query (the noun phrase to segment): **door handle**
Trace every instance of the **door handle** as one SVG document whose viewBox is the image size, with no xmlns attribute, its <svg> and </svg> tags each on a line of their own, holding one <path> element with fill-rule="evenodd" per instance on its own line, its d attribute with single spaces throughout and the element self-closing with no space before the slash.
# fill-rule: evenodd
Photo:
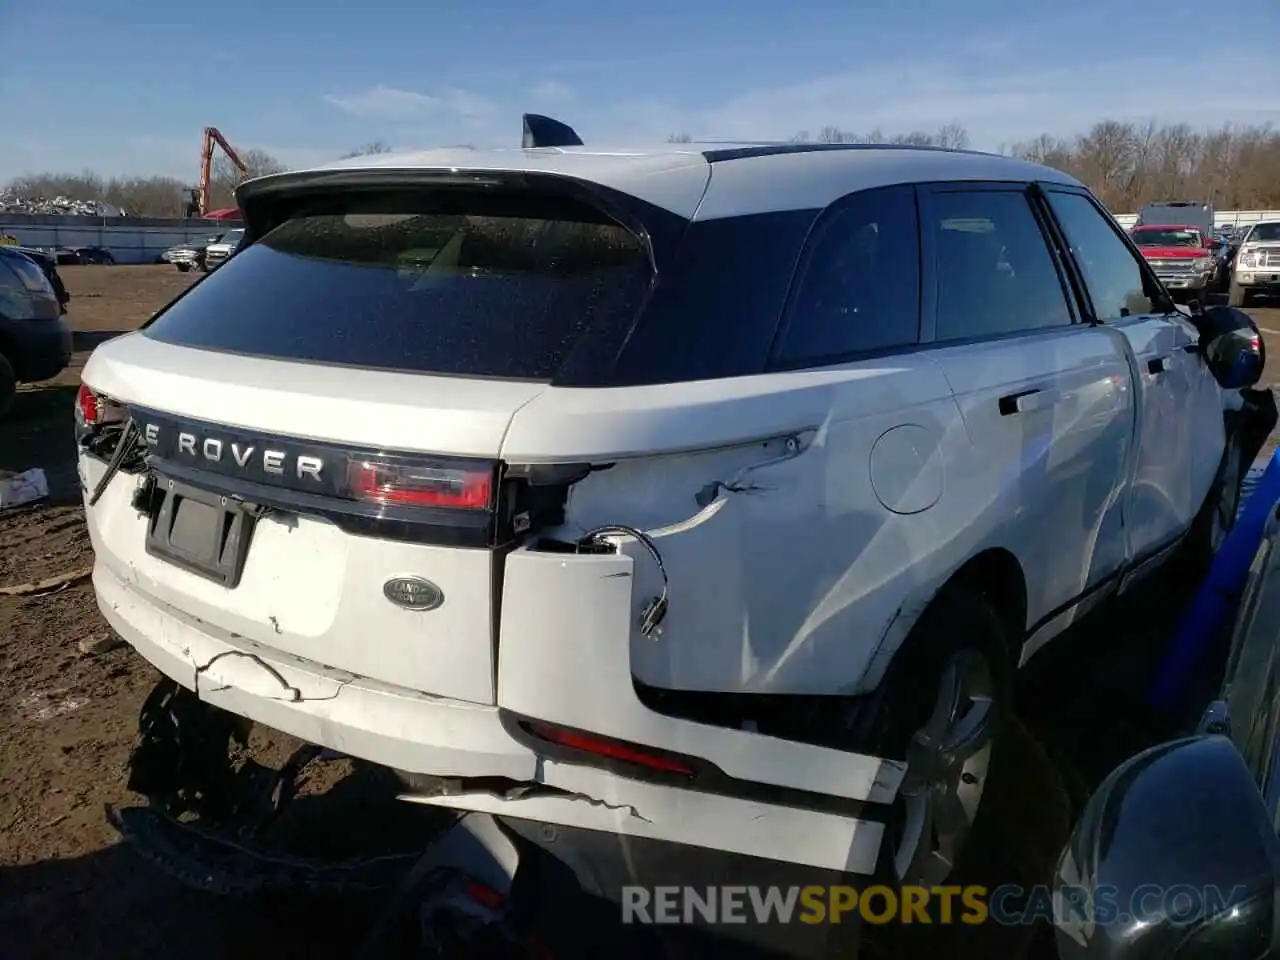
<svg viewBox="0 0 1280 960">
<path fill-rule="evenodd" d="M 1148 372 L 1153 375 L 1158 375 L 1168 371 L 1170 365 L 1168 356 L 1162 356 L 1153 359 L 1148 362 Z"/>
<path fill-rule="evenodd" d="M 1055 402 L 1053 391 L 1047 391 L 1039 387 L 1000 397 L 998 402 L 1001 416 L 1006 416 L 1029 412 L 1049 406 Z"/>
</svg>

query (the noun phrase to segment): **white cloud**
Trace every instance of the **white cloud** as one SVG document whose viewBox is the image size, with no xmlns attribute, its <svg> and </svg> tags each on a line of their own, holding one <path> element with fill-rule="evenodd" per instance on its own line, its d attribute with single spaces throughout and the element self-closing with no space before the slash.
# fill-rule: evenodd
<svg viewBox="0 0 1280 960">
<path fill-rule="evenodd" d="M 716 105 L 694 106 L 651 100 L 607 104 L 564 119 L 576 126 L 588 142 L 650 142 L 676 132 L 687 132 L 700 139 L 784 140 L 805 129 L 814 135 L 827 124 L 863 134 L 877 128 L 889 134 L 918 130 L 933 131 L 951 122 L 966 126 L 976 147 L 991 148 L 1047 132 L 1064 135 L 1082 132 L 1101 119 L 1185 122 L 1199 126 L 1280 122 L 1280 61 L 1257 61 L 1236 74 L 1255 78 L 1229 99 L 1193 71 L 1172 72 L 1158 59 L 1027 69 L 1025 59 L 967 56 L 955 60 L 906 61 L 822 76 L 787 85 L 745 91 Z"/>
<path fill-rule="evenodd" d="M 419 93 L 379 85 L 367 90 L 349 94 L 326 94 L 323 99 L 332 106 L 356 116 L 398 120 L 406 120 L 425 115 L 438 107 L 440 102 L 437 98 Z"/>
<path fill-rule="evenodd" d="M 367 90 L 345 94 L 328 94 L 323 97 L 325 102 L 345 112 L 359 117 L 404 122 L 415 120 L 443 111 L 467 121 L 487 119 L 496 112 L 496 105 L 478 94 L 455 88 L 450 88 L 436 95 L 379 85 Z"/>
<path fill-rule="evenodd" d="M 155 135 L 141 135 L 114 140 L 111 149 L 94 154 L 100 164 L 95 170 L 105 176 L 159 175 L 172 176 L 194 184 L 198 177 L 198 145 L 193 148 L 190 138 Z M 345 150 L 333 148 L 245 143 L 234 146 L 259 149 L 274 157 L 289 169 L 301 169 L 336 160 Z"/>
<path fill-rule="evenodd" d="M 486 121 L 498 113 L 498 106 L 491 101 L 474 93 L 456 88 L 450 88 L 439 99 L 445 109 L 466 121 Z"/>
<path fill-rule="evenodd" d="M 574 99 L 573 91 L 566 85 L 556 80 L 549 80 L 536 85 L 530 93 L 536 102 L 545 103 L 564 103 Z"/>
</svg>

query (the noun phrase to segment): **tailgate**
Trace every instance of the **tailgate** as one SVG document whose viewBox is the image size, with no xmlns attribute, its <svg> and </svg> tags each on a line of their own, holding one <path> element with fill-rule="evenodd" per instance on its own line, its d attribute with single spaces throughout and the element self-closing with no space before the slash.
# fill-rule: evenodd
<svg viewBox="0 0 1280 960">
<path fill-rule="evenodd" d="M 351 498 L 351 463 L 392 462 L 489 472 L 512 413 L 543 388 L 535 384 L 472 384 L 455 380 L 412 377 L 411 394 L 397 395 L 396 379 L 379 384 L 379 401 L 352 399 L 362 377 L 337 371 L 214 354 L 192 364 L 191 351 L 132 336 L 95 354 L 85 372 L 86 384 L 128 408 L 149 452 L 147 471 L 117 474 L 97 503 L 85 509 L 98 562 L 157 602 L 175 608 L 233 643 L 244 639 L 311 662 L 425 693 L 481 703 L 493 703 L 494 552 L 488 513 L 430 506 L 411 532 L 396 526 L 397 510 L 415 510 L 389 502 L 361 503 Z M 85 487 L 92 491 L 107 469 L 105 458 L 85 452 L 80 459 Z M 462 449 L 463 456 L 414 455 L 424 447 Z M 267 421 L 290 423 L 294 435 L 267 428 Z M 260 517 L 251 515 L 256 504 L 269 507 Z M 168 410 L 152 410 L 162 396 Z M 223 410 L 221 423 L 207 418 Z M 376 442 L 353 444 L 357 436 Z"/>
<path fill-rule="evenodd" d="M 573 353 L 598 354 L 629 330 L 653 276 L 650 247 L 638 234 L 580 198 L 521 179 L 467 190 L 431 181 L 415 187 L 399 176 L 391 186 L 328 187 L 290 181 L 246 206 L 252 240 L 137 333 L 105 343 L 89 360 L 83 378 L 107 410 L 126 411 L 138 440 L 137 471 L 116 477 L 87 515 L 98 559 L 135 587 L 234 643 L 244 641 L 404 689 L 482 703 L 494 703 L 495 600 L 502 553 L 516 538 L 527 484 L 498 461 L 514 413 L 542 392 Z M 82 460 L 91 482 L 103 459 L 87 452 Z"/>
</svg>

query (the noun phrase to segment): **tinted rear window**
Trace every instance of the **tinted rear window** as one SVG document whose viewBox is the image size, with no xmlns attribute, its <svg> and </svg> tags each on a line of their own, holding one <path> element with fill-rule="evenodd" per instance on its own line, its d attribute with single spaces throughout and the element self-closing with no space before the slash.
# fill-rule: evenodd
<svg viewBox="0 0 1280 960">
<path fill-rule="evenodd" d="M 630 325 L 642 302 L 651 277 L 647 248 L 633 233 L 577 201 L 513 196 L 508 201 L 456 195 L 386 196 L 355 194 L 350 199 L 301 210 L 206 277 L 147 327 L 148 337 L 179 345 L 281 359 L 461 376 L 550 380 L 580 337 L 595 325 Z"/>
</svg>

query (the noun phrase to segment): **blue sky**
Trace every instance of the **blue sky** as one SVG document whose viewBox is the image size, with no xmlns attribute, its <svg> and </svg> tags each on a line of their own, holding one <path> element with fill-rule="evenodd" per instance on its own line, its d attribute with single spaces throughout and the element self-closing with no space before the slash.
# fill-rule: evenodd
<svg viewBox="0 0 1280 960">
<path fill-rule="evenodd" d="M 1142 4 L 1122 0 L 1051 3 L 1021 0 L 884 0 L 880 4 L 762 0 L 647 0 L 643 3 L 468 0 L 458 3 L 334 0 L 208 0 L 191 4 L 152 0 L 0 2 L 0 181 L 30 171 L 93 169 L 103 174 L 167 174 L 195 180 L 202 126 L 217 125 L 234 147 L 267 149 L 292 167 L 323 161 L 376 138 L 402 149 L 446 144 L 507 145 L 518 143 L 522 111 L 548 112 L 574 125 L 589 144 L 648 143 L 680 130 L 707 139 L 778 139 L 827 126 L 894 133 L 961 123 L 979 148 L 991 149 L 1044 132 L 1073 135 L 1099 118 L 1280 125 L 1279 0 Z"/>
</svg>

